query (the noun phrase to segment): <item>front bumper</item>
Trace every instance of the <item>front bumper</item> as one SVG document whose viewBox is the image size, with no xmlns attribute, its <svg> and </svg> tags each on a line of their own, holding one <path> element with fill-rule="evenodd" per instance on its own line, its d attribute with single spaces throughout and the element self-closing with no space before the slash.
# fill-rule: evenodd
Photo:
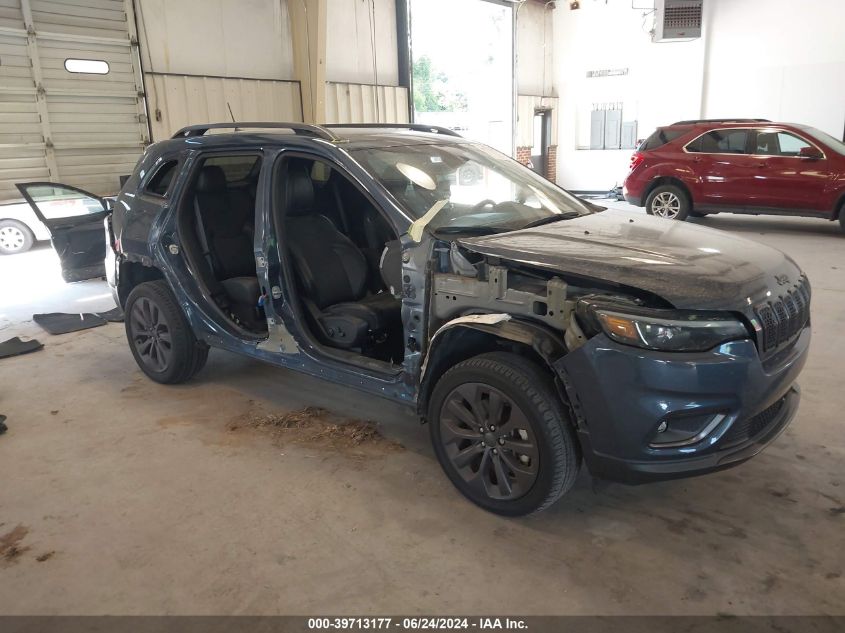
<svg viewBox="0 0 845 633">
<path fill-rule="evenodd" d="M 788 351 L 769 364 L 762 362 L 752 341 L 746 340 L 727 343 L 707 352 L 683 354 L 648 351 L 619 344 L 600 334 L 554 364 L 576 416 L 582 451 L 589 470 L 595 477 L 632 484 L 704 474 L 736 465 L 754 456 L 780 435 L 795 414 L 801 396 L 795 381 L 805 362 L 809 347 L 810 330 L 807 326 Z M 712 426 L 702 438 L 688 445 L 659 447 L 658 427 L 666 420 L 670 426 L 680 419 L 701 421 L 702 428 Z"/>
</svg>

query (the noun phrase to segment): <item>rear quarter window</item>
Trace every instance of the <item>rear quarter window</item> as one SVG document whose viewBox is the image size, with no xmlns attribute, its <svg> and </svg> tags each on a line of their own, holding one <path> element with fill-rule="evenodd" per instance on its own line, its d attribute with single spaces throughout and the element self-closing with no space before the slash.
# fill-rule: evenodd
<svg viewBox="0 0 845 633">
<path fill-rule="evenodd" d="M 164 163 L 157 169 L 148 182 L 144 190 L 155 195 L 164 197 L 167 193 L 176 173 L 178 162 L 177 160 L 172 160 Z"/>
<path fill-rule="evenodd" d="M 702 135 L 687 145 L 685 150 L 694 153 L 747 154 L 748 129 L 728 129 L 726 130 L 715 130 Z"/>
<path fill-rule="evenodd" d="M 656 149 L 683 135 L 688 130 L 679 129 L 659 128 L 643 142 L 639 146 L 638 151 L 646 151 Z"/>
</svg>

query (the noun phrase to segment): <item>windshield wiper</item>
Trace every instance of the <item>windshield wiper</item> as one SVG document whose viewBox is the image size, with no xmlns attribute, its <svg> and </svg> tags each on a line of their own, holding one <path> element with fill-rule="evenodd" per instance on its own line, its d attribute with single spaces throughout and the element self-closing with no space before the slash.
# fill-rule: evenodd
<svg viewBox="0 0 845 633">
<path fill-rule="evenodd" d="M 521 227 L 517 230 L 532 228 L 559 221 L 573 219 L 581 216 L 582 214 L 578 212 L 570 211 L 571 212 L 562 213 L 549 216 L 533 221 Z"/>
</svg>

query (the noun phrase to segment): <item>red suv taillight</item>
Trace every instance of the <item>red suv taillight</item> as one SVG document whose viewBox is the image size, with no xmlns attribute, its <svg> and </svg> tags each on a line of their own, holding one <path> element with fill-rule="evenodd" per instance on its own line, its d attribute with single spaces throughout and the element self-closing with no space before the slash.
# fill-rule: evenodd
<svg viewBox="0 0 845 633">
<path fill-rule="evenodd" d="M 635 152 L 632 156 L 630 162 L 629 171 L 633 171 L 637 167 L 646 159 L 640 152 Z"/>
</svg>

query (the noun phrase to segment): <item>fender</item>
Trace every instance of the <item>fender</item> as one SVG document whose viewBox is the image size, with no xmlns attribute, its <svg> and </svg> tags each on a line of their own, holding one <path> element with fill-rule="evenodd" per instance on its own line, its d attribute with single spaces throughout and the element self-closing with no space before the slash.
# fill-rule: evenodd
<svg viewBox="0 0 845 633">
<path fill-rule="evenodd" d="M 442 325 L 432 336 L 421 370 L 417 398 L 418 413 L 424 414 L 428 398 L 435 382 L 449 367 L 472 356 L 501 348 L 502 342 L 529 348 L 554 372 L 553 363 L 568 352 L 563 335 L 543 325 L 524 319 L 518 319 L 504 313 L 468 315 L 456 318 Z"/>
</svg>

